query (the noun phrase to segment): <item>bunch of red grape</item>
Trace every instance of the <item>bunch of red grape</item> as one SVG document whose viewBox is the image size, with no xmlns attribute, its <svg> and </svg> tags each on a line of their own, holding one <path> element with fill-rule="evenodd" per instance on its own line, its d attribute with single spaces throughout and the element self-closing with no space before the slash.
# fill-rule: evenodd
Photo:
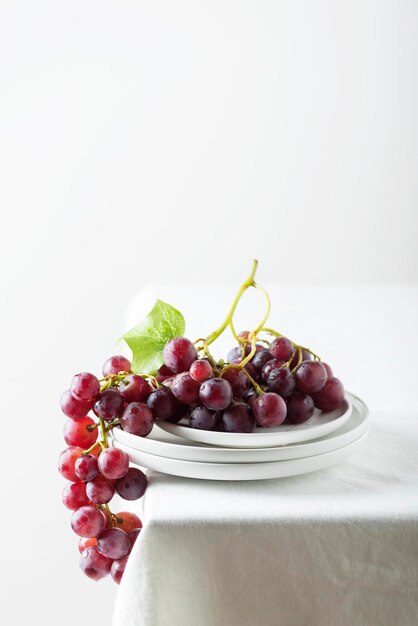
<svg viewBox="0 0 418 626">
<path fill-rule="evenodd" d="M 142 527 L 142 523 L 138 516 L 129 512 L 112 513 L 108 505 L 115 493 L 127 500 L 135 500 L 142 497 L 147 486 L 147 478 L 140 469 L 129 467 L 129 457 L 124 451 L 108 446 L 107 434 L 116 424 L 123 423 L 138 434 L 147 435 L 152 428 L 154 421 L 152 413 L 143 402 L 151 392 L 151 387 L 143 377 L 128 374 L 132 365 L 125 357 L 118 356 L 110 358 L 104 365 L 102 385 L 95 375 L 85 372 L 73 376 L 70 389 L 65 391 L 61 399 L 61 409 L 68 418 L 64 425 L 64 438 L 68 446 L 59 457 L 58 468 L 63 477 L 70 481 L 64 489 L 62 496 L 63 504 L 72 511 L 71 528 L 80 537 L 79 548 L 81 554 L 80 567 L 87 576 L 96 581 L 110 573 L 114 581 L 120 583 L 130 551 Z M 98 421 L 87 415 L 92 410 Z M 97 442 L 100 430 L 101 440 Z"/>
<path fill-rule="evenodd" d="M 256 426 L 269 427 L 280 426 L 286 419 L 292 423 L 303 423 L 313 415 L 315 407 L 323 411 L 335 410 L 344 401 L 344 389 L 342 383 L 334 377 L 330 366 L 322 362 L 309 351 L 298 346 L 283 336 L 276 337 L 269 343 L 250 343 L 249 332 L 238 335 L 241 343 L 229 352 L 226 364 L 215 363 L 212 357 L 204 354 L 199 360 L 194 345 L 185 337 L 177 337 L 167 342 L 164 349 L 164 363 L 156 377 L 164 386 L 150 395 L 147 402 L 153 410 L 155 417 L 177 422 L 183 417 L 188 417 L 190 428 L 239 433 L 253 432 Z"/>
</svg>

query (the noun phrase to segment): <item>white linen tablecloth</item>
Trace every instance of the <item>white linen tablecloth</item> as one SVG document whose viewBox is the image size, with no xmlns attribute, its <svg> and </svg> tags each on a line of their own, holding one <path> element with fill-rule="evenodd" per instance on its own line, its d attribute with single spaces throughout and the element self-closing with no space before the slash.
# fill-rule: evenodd
<svg viewBox="0 0 418 626">
<path fill-rule="evenodd" d="M 418 347 L 415 327 L 418 310 L 416 289 L 362 291 L 363 314 L 339 292 L 340 313 L 328 332 L 335 340 L 334 353 L 343 353 L 342 343 L 346 343 L 348 357 L 342 365 L 357 375 L 356 366 L 361 368 L 350 354 L 360 330 L 363 342 L 360 356 L 368 362 L 362 371 L 370 374 L 364 388 L 369 390 L 372 426 L 368 437 L 361 447 L 348 461 L 327 470 L 295 477 L 268 481 L 240 482 L 198 481 L 151 472 L 149 486 L 143 500 L 131 507 L 142 515 L 144 527 L 130 557 L 120 588 L 114 615 L 113 626 L 415 626 L 418 622 L 418 414 L 413 389 L 417 387 L 415 357 Z M 352 391 L 362 394 L 357 385 Z M 343 332 L 336 332 L 337 322 Z M 329 298 L 336 296 L 330 289 Z"/>
</svg>

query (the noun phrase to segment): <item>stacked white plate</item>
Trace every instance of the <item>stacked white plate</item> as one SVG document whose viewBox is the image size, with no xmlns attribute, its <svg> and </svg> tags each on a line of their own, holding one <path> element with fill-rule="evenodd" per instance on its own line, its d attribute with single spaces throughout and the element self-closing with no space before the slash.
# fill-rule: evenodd
<svg viewBox="0 0 418 626">
<path fill-rule="evenodd" d="M 191 478 L 218 480 L 254 480 L 286 477 L 311 472 L 329 467 L 345 459 L 352 454 L 365 439 L 369 426 L 368 410 L 364 402 L 352 394 L 347 392 L 345 404 L 336 411 L 324 413 L 316 410 L 311 419 L 300 425 L 285 424 L 273 429 L 257 428 L 254 433 L 238 434 L 193 429 L 182 423 L 176 424 L 160 420 L 155 424 L 151 433 L 145 438 L 130 434 L 118 428 L 113 429 L 113 444 L 129 453 L 131 463 L 164 473 Z"/>
</svg>

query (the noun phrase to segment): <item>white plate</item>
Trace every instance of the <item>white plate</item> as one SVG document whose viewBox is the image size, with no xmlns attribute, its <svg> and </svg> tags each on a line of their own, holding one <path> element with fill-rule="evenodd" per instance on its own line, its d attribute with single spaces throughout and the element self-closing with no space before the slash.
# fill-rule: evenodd
<svg viewBox="0 0 418 626">
<path fill-rule="evenodd" d="M 293 476 L 315 471 L 329 467 L 344 460 L 355 451 L 364 440 L 367 435 L 367 431 L 348 445 L 329 452 L 304 458 L 271 462 L 257 463 L 209 463 L 178 460 L 150 454 L 134 450 L 116 442 L 118 447 L 126 451 L 129 455 L 131 462 L 145 468 L 172 475 L 196 479 L 236 481 L 269 479 Z"/>
<path fill-rule="evenodd" d="M 185 439 L 222 447 L 257 448 L 272 447 L 313 440 L 324 436 L 343 426 L 352 413 L 351 394 L 346 393 L 346 400 L 337 410 L 329 412 L 322 412 L 316 409 L 312 417 L 306 422 L 302 424 L 295 424 L 285 423 L 275 428 L 267 428 L 257 427 L 255 433 L 228 433 L 194 429 L 180 423 L 174 424 L 164 420 L 159 421 L 160 428 Z"/>
<path fill-rule="evenodd" d="M 266 448 L 230 448 L 210 446 L 177 437 L 159 428 L 157 422 L 152 431 L 146 438 L 133 435 L 117 428 L 112 431 L 114 439 L 125 447 L 155 455 L 180 460 L 204 462 L 233 463 L 240 463 L 269 462 L 301 458 L 331 451 L 349 444 L 365 432 L 368 427 L 368 409 L 362 400 L 350 394 L 350 399 L 353 406 L 352 414 L 343 426 L 326 436 L 310 442 L 285 446 Z"/>
</svg>

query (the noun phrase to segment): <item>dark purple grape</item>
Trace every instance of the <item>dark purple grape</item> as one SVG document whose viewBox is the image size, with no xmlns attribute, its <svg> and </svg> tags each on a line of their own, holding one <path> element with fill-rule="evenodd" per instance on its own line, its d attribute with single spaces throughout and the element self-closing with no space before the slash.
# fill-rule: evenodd
<svg viewBox="0 0 418 626">
<path fill-rule="evenodd" d="M 256 369 L 258 374 L 260 374 L 263 368 L 266 364 L 269 361 L 273 358 L 271 352 L 266 349 L 262 349 L 255 354 L 251 360 L 252 365 Z"/>
<path fill-rule="evenodd" d="M 298 389 L 306 393 L 312 393 L 320 391 L 325 385 L 327 378 L 327 373 L 322 363 L 315 361 L 304 361 L 297 368 L 294 375 Z"/>
<path fill-rule="evenodd" d="M 329 378 L 333 377 L 333 372 L 331 367 L 326 363 L 322 361 L 321 362 L 327 373 L 327 377 Z"/>
<path fill-rule="evenodd" d="M 261 376 L 264 381 L 267 382 L 270 374 L 273 369 L 281 368 L 280 367 L 285 363 L 281 360 L 273 359 L 269 360 L 264 366 L 262 370 Z"/>
<path fill-rule="evenodd" d="M 272 370 L 267 380 L 268 386 L 269 391 L 276 393 L 285 398 L 289 396 L 294 390 L 296 385 L 294 376 L 293 375 L 288 368 L 277 368 Z"/>
<path fill-rule="evenodd" d="M 183 372 L 176 376 L 173 382 L 172 388 L 172 392 L 175 398 L 184 404 L 190 404 L 196 401 L 199 397 L 199 390 L 200 384 L 193 379 L 188 372 Z"/>
<path fill-rule="evenodd" d="M 152 390 L 152 389 L 148 382 L 141 376 L 134 374 L 126 377 L 119 385 L 119 391 L 124 401 L 128 403 L 135 402 L 145 402 Z"/>
<path fill-rule="evenodd" d="M 252 404 L 256 420 L 258 424 L 264 427 L 276 427 L 283 423 L 286 417 L 287 411 L 286 404 L 282 397 L 275 393 L 267 392 L 259 396 Z"/>
<path fill-rule="evenodd" d="M 215 411 L 222 410 L 229 406 L 232 400 L 232 389 L 228 381 L 220 378 L 213 378 L 203 383 L 200 388 L 199 393 L 200 400 L 207 408 Z"/>
<path fill-rule="evenodd" d="M 97 547 L 100 553 L 110 559 L 120 559 L 128 555 L 131 550 L 131 544 L 128 536 L 126 532 L 119 528 L 108 528 L 103 531 L 98 538 L 98 543 Z"/>
<path fill-rule="evenodd" d="M 147 406 L 151 409 L 153 413 L 155 418 L 162 419 L 167 419 L 171 416 L 174 407 L 175 399 L 170 389 L 165 388 L 161 388 L 156 390 L 151 393 L 147 400 Z"/>
<path fill-rule="evenodd" d="M 290 397 L 287 402 L 287 416 L 290 422 L 295 423 L 302 423 L 308 420 L 314 414 L 314 402 L 311 396 L 301 391 L 295 391 Z"/>
<path fill-rule="evenodd" d="M 184 337 L 177 337 L 168 341 L 165 345 L 163 351 L 164 364 L 175 373 L 179 373 L 187 371 L 191 365 L 197 358 L 197 353 L 195 348 L 191 341 Z"/>
<path fill-rule="evenodd" d="M 190 375 L 196 382 L 201 383 L 207 380 L 213 376 L 213 369 L 211 365 L 207 359 L 201 359 L 193 362 L 190 367 Z"/>
<path fill-rule="evenodd" d="M 77 374 L 73 377 L 70 390 L 73 397 L 82 402 L 86 402 L 92 404 L 95 398 L 100 391 L 100 384 L 96 376 L 87 372 L 84 372 Z"/>
<path fill-rule="evenodd" d="M 144 495 L 147 485 L 147 477 L 142 471 L 137 468 L 130 468 L 126 474 L 115 482 L 115 487 L 119 496 L 126 500 L 135 500 L 140 498 Z"/>
<path fill-rule="evenodd" d="M 154 417 L 150 408 L 144 402 L 132 402 L 126 406 L 121 417 L 121 425 L 124 430 L 132 434 L 144 437 L 150 433 L 154 424 Z"/>
<path fill-rule="evenodd" d="M 312 396 L 315 406 L 322 411 L 331 411 L 337 409 L 342 403 L 344 399 L 344 388 L 340 380 L 335 377 L 329 377 L 323 388 L 318 392 L 312 394 Z"/>
<path fill-rule="evenodd" d="M 270 346 L 270 351 L 273 357 L 284 362 L 288 361 L 292 356 L 295 349 L 291 341 L 285 337 L 278 337 L 273 340 Z"/>
<path fill-rule="evenodd" d="M 89 499 L 96 504 L 105 504 L 109 502 L 112 498 L 115 492 L 115 490 L 113 482 L 105 478 L 104 476 L 98 475 L 93 480 L 88 482 L 86 486 L 86 493 Z"/>
<path fill-rule="evenodd" d="M 300 361 L 299 360 L 299 350 L 295 350 L 294 356 L 292 358 L 290 362 L 289 367 L 291 370 L 294 369 L 299 362 L 312 360 L 313 358 L 312 354 L 306 350 L 302 348 L 302 353 Z"/>
<path fill-rule="evenodd" d="M 109 358 L 103 365 L 103 375 L 104 377 L 117 374 L 120 372 L 130 372 L 131 368 L 131 364 L 129 360 L 125 357 L 121 355 L 117 355 Z"/>
<path fill-rule="evenodd" d="M 256 423 L 253 413 L 246 403 L 238 403 L 231 406 L 223 412 L 222 419 L 222 425 L 225 432 L 238 433 L 250 433 L 254 431 Z"/>
<path fill-rule="evenodd" d="M 223 379 L 228 381 L 231 386 L 234 397 L 238 398 L 242 398 L 244 394 L 250 385 L 251 384 L 246 374 L 239 368 L 233 367 L 226 369 L 222 376 Z"/>
<path fill-rule="evenodd" d="M 107 389 L 99 394 L 93 406 L 93 411 L 98 417 L 102 417 L 106 421 L 111 421 L 119 417 L 124 405 L 123 399 L 119 392 L 115 389 Z"/>
<path fill-rule="evenodd" d="M 90 454 L 82 456 L 76 460 L 75 465 L 75 472 L 79 479 L 85 481 L 91 481 L 99 474 L 97 459 L 94 455 Z"/>
<path fill-rule="evenodd" d="M 220 420 L 219 418 L 219 414 L 210 410 L 203 406 L 200 406 L 193 409 L 190 416 L 189 425 L 191 428 L 205 430 L 214 430 L 217 426 Z"/>
<path fill-rule="evenodd" d="M 106 557 L 99 552 L 97 546 L 91 546 L 82 552 L 80 559 L 80 567 L 84 574 L 93 580 L 97 581 L 103 578 L 111 571 L 112 561 L 111 559 Z"/>
<path fill-rule="evenodd" d="M 248 362 L 244 367 L 244 368 L 251 377 L 252 379 L 257 381 L 259 378 L 259 373 L 256 369 L 251 362 Z"/>
</svg>

